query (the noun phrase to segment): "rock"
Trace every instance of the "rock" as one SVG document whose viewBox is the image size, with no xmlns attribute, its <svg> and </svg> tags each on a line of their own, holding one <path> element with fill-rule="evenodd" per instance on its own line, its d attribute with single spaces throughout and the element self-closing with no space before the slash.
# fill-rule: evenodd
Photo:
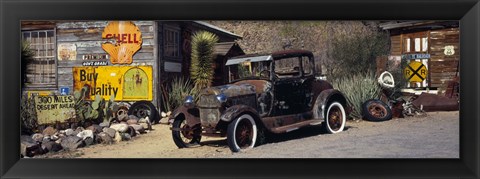
<svg viewBox="0 0 480 179">
<path fill-rule="evenodd" d="M 85 130 L 81 132 L 76 135 L 78 137 L 82 138 L 82 140 L 85 140 L 87 138 L 92 138 L 94 137 L 93 132 L 92 130 Z"/>
<path fill-rule="evenodd" d="M 125 121 L 129 120 L 129 114 L 128 116 L 127 112 L 119 112 L 121 111 L 117 112 L 117 120 L 120 121 Z"/>
<path fill-rule="evenodd" d="M 39 143 L 32 139 L 32 137 L 27 135 L 22 135 L 20 139 L 21 145 L 21 154 L 24 156 L 28 157 L 32 157 L 36 155 L 43 154 L 44 152 L 44 151 Z"/>
<path fill-rule="evenodd" d="M 122 139 L 122 138 L 119 132 L 117 131 L 115 134 L 115 136 L 113 140 L 117 143 L 123 140 Z"/>
<path fill-rule="evenodd" d="M 110 125 L 110 123 L 108 122 L 103 122 L 98 125 L 103 128 L 111 126 Z"/>
<path fill-rule="evenodd" d="M 138 132 L 131 126 L 130 125 L 126 133 L 128 133 L 131 137 L 135 137 L 136 136 L 136 132 Z"/>
<path fill-rule="evenodd" d="M 149 121 L 148 120 L 144 118 L 140 118 L 138 121 L 138 123 L 149 123 Z"/>
<path fill-rule="evenodd" d="M 122 123 L 120 124 L 113 124 L 109 127 L 113 129 L 114 129 L 119 132 L 123 133 L 126 132 L 127 128 L 128 130 L 128 125 L 126 124 L 122 124 Z"/>
<path fill-rule="evenodd" d="M 167 117 L 167 114 L 166 113 L 162 111 L 161 114 L 162 119 L 163 118 Z"/>
<path fill-rule="evenodd" d="M 110 135 L 105 132 L 102 132 L 98 134 L 96 138 L 97 143 L 108 144 L 112 144 L 113 142 L 112 136 L 111 138 Z"/>
<path fill-rule="evenodd" d="M 50 141 L 42 143 L 42 148 L 47 151 L 52 152 L 57 152 L 63 149 L 63 148 L 60 144 L 53 141 Z"/>
<path fill-rule="evenodd" d="M 137 124 L 138 122 L 138 121 L 133 119 L 129 119 L 127 122 L 128 125 Z"/>
<path fill-rule="evenodd" d="M 94 133 L 98 133 L 102 132 L 102 128 L 104 128 L 96 124 L 94 124 L 88 128 L 90 128 L 90 131 L 91 129 Z"/>
<path fill-rule="evenodd" d="M 170 111 L 168 111 L 166 115 L 167 115 L 167 117 L 171 115 L 172 112 Z"/>
<path fill-rule="evenodd" d="M 65 134 L 65 130 L 60 130 L 59 132 L 58 130 L 58 135 L 61 134 Z"/>
<path fill-rule="evenodd" d="M 138 133 L 143 133 L 145 130 L 145 128 L 141 125 L 136 124 L 134 125 L 130 125 L 130 128 L 131 126 L 134 130 L 140 132 Z"/>
<path fill-rule="evenodd" d="M 67 136 L 71 136 L 74 135 L 74 130 L 72 129 L 66 129 L 65 132 L 66 137 Z"/>
<path fill-rule="evenodd" d="M 111 138 L 115 137 L 116 130 L 111 128 L 103 128 L 103 132 L 104 132 L 110 136 Z"/>
<path fill-rule="evenodd" d="M 83 142 L 82 138 L 81 138 L 77 136 L 68 136 L 68 137 L 63 140 L 62 139 L 61 145 L 64 149 L 69 150 L 76 150 L 76 149 L 84 146 L 84 142 Z"/>
<path fill-rule="evenodd" d="M 145 130 L 151 130 L 151 124 L 147 123 L 140 123 L 140 124 L 144 129 Z"/>
<path fill-rule="evenodd" d="M 131 134 L 126 133 L 122 133 L 121 136 L 122 140 L 125 141 L 131 140 L 133 138 L 129 135 Z"/>
<path fill-rule="evenodd" d="M 88 138 L 84 139 L 84 142 L 86 146 L 89 146 L 94 144 L 95 142 L 94 138 L 92 137 L 86 137 Z"/>
<path fill-rule="evenodd" d="M 34 133 L 36 134 L 33 134 L 31 138 L 35 141 L 38 142 L 42 142 L 44 138 L 44 135 L 39 133 Z"/>
<path fill-rule="evenodd" d="M 75 131 L 77 134 L 83 131 L 84 130 L 86 130 L 82 127 L 77 127 L 75 130 Z M 75 133 L 75 135 L 76 135 L 76 134 Z"/>
<path fill-rule="evenodd" d="M 134 120 L 138 121 L 139 119 L 137 116 L 133 115 L 129 115 L 128 118 L 129 116 L 129 120 Z"/>
<path fill-rule="evenodd" d="M 46 128 L 45 128 L 42 133 L 44 135 L 54 135 L 57 131 L 57 130 L 50 126 Z"/>
</svg>

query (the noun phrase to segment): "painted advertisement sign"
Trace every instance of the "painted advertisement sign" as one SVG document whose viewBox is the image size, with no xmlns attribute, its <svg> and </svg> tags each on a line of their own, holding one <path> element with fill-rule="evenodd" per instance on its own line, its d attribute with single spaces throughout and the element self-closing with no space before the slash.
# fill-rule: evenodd
<svg viewBox="0 0 480 179">
<path fill-rule="evenodd" d="M 89 99 L 94 100 L 95 96 L 99 95 L 106 99 L 110 99 L 111 95 L 115 96 L 115 101 L 128 101 L 151 100 L 153 99 L 153 77 L 152 66 L 101 66 L 95 67 L 73 67 L 74 90 L 81 90 L 84 86 L 88 86 L 89 89 L 88 93 Z"/>
<path fill-rule="evenodd" d="M 58 45 L 57 50 L 58 60 L 76 60 L 77 53 L 76 46 L 75 44 L 69 43 L 63 43 Z"/>
<path fill-rule="evenodd" d="M 67 120 L 75 118 L 75 101 L 72 95 L 52 95 L 48 96 L 35 96 L 35 107 L 37 115 L 38 124 L 51 124 L 57 122 L 64 122 Z"/>
<path fill-rule="evenodd" d="M 111 63 L 114 64 L 131 64 L 133 61 L 133 56 L 142 46 L 142 35 L 140 30 L 133 22 L 129 21 L 113 21 L 107 25 L 102 33 L 102 39 L 114 39 L 114 42 L 106 42 L 102 44 L 102 48 L 109 54 Z"/>
</svg>

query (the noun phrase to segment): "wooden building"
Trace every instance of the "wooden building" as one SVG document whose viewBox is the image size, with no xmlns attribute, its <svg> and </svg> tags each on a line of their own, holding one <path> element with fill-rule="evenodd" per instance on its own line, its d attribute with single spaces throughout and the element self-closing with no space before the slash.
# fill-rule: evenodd
<svg viewBox="0 0 480 179">
<path fill-rule="evenodd" d="M 112 21 L 21 21 L 22 39 L 29 42 L 31 48 L 35 54 L 33 60 L 28 62 L 25 72 L 26 78 L 23 87 L 23 92 L 52 93 L 60 94 L 60 89 L 69 89 L 69 94 L 73 94 L 74 82 L 73 69 L 77 67 L 94 66 L 152 66 L 153 86 L 152 90 L 153 96 L 152 104 L 160 109 L 160 85 L 172 76 L 189 74 L 191 48 L 190 44 L 192 34 L 200 30 L 204 30 L 217 34 L 220 43 L 231 42 L 232 43 L 242 37 L 207 23 L 199 21 L 132 21 L 134 28 L 138 28 L 134 35 L 123 33 L 124 25 L 120 25 L 117 29 L 122 29 L 117 33 L 113 33 L 113 38 L 107 40 L 104 35 L 108 26 Z M 111 60 L 112 56 L 101 46 L 109 41 L 117 41 L 122 38 L 124 42 L 140 42 L 141 48 L 133 54 L 133 63 L 123 64 L 114 64 Z"/>
<path fill-rule="evenodd" d="M 459 25 L 459 21 L 384 21 L 379 25 L 383 30 L 387 30 L 390 34 L 391 43 L 389 60 L 398 61 L 408 61 L 406 62 L 416 61 L 420 62 L 428 68 L 428 74 L 426 79 L 422 82 L 408 84 L 407 87 L 411 88 L 436 90 L 437 89 L 445 89 L 448 82 L 454 80 L 459 77 L 460 46 Z"/>
</svg>

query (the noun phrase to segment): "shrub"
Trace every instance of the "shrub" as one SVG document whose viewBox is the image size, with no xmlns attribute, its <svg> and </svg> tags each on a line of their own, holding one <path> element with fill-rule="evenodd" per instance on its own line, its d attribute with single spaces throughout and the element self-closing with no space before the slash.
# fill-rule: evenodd
<svg viewBox="0 0 480 179">
<path fill-rule="evenodd" d="M 191 77 L 195 84 L 195 88 L 202 89 L 210 86 L 213 79 L 214 70 L 213 66 L 214 60 L 214 48 L 215 44 L 218 40 L 218 38 L 215 34 L 205 31 L 199 31 L 193 35 L 192 40 L 192 52 L 191 56 L 192 60 L 191 63 L 192 63 L 190 71 Z"/>
<path fill-rule="evenodd" d="M 381 89 L 377 82 L 376 78 L 374 73 L 370 71 L 365 73 L 360 73 L 353 75 L 351 75 L 336 79 L 332 82 L 333 88 L 340 90 L 346 97 L 349 104 L 352 108 L 350 115 L 350 117 L 356 118 L 358 119 L 362 118 L 361 105 L 366 101 L 370 99 L 378 99 Z"/>
<path fill-rule="evenodd" d="M 182 77 L 175 77 L 170 84 L 171 85 L 164 85 L 162 86 L 164 94 L 162 94 L 163 110 L 166 111 L 171 111 L 182 105 L 184 101 L 186 96 L 190 95 L 194 97 L 195 100 L 197 96 L 197 91 L 193 86 L 192 82 L 190 79 L 186 79 Z"/>
<path fill-rule="evenodd" d="M 25 94 L 26 95 L 22 95 L 21 100 L 21 111 L 20 109 L 21 114 L 20 119 L 21 117 L 21 124 L 22 132 L 27 131 L 31 131 L 37 127 L 38 126 L 37 121 L 37 119 L 35 107 L 35 103 L 34 96 L 29 96 Z"/>
</svg>

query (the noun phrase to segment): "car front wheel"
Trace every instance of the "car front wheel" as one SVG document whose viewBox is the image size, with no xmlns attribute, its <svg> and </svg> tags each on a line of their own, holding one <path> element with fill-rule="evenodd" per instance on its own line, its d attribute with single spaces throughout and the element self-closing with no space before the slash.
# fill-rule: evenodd
<svg viewBox="0 0 480 179">
<path fill-rule="evenodd" d="M 172 136 L 175 144 L 180 148 L 185 148 L 200 144 L 201 138 L 201 127 L 198 125 L 191 127 L 187 124 L 185 119 L 183 118 L 176 118 L 172 125 L 173 130 L 172 131 Z"/>
<path fill-rule="evenodd" d="M 243 114 L 234 120 L 228 125 L 227 134 L 227 142 L 229 147 L 232 152 L 237 152 L 254 147 L 257 137 L 257 127 L 255 122 L 252 116 L 248 114 Z"/>
<path fill-rule="evenodd" d="M 332 102 L 334 103 L 330 103 L 325 116 L 325 125 L 327 132 L 332 134 L 341 132 L 344 129 L 346 121 L 346 115 L 344 107 L 338 102 Z"/>
</svg>

